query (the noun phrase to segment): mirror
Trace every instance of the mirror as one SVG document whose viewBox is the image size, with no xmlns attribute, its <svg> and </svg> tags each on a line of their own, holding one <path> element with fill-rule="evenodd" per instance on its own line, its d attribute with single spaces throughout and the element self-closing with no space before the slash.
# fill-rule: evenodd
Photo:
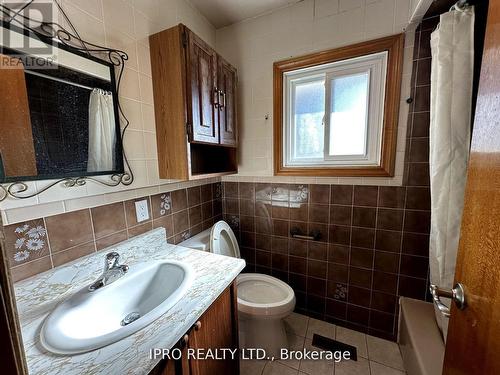
<svg viewBox="0 0 500 375">
<path fill-rule="evenodd" d="M 114 65 L 56 41 L 13 26 L 0 28 L 0 183 L 20 181 L 117 174 L 124 173 L 122 146 Z"/>
</svg>

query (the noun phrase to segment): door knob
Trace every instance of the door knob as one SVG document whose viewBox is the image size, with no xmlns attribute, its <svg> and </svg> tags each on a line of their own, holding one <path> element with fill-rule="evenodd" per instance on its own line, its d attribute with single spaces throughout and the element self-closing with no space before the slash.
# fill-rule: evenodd
<svg viewBox="0 0 500 375">
<path fill-rule="evenodd" d="M 466 306 L 465 294 L 464 289 L 462 284 L 458 283 L 450 290 L 441 288 L 433 284 L 430 285 L 429 289 L 433 299 L 434 303 L 441 313 L 446 317 L 450 317 L 450 308 L 441 301 L 440 297 L 450 298 L 460 310 L 463 310 Z"/>
</svg>

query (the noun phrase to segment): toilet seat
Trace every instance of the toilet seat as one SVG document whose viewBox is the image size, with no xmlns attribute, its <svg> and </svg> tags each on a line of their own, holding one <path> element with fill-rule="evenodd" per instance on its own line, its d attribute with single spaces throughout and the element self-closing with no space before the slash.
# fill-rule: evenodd
<svg viewBox="0 0 500 375">
<path fill-rule="evenodd" d="M 227 223 L 223 221 L 219 221 L 213 225 L 210 234 L 210 251 L 217 254 L 233 257 L 240 258 L 240 254 L 239 247 L 237 240 L 232 230 Z"/>
<path fill-rule="evenodd" d="M 294 309 L 295 303 L 295 297 L 293 289 L 287 284 L 277 278 L 264 274 L 250 273 L 242 274 L 237 277 L 238 302 L 239 312 L 253 316 L 266 317 L 264 316 L 274 317 L 282 315 L 286 316 Z"/>
</svg>

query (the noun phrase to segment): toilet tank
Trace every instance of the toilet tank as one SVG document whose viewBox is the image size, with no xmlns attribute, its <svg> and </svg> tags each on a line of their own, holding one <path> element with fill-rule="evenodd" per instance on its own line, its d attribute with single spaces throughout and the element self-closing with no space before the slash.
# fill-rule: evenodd
<svg viewBox="0 0 500 375">
<path fill-rule="evenodd" d="M 210 238 L 211 228 L 201 232 L 178 244 L 178 246 L 181 246 L 197 250 L 210 251 Z"/>
</svg>

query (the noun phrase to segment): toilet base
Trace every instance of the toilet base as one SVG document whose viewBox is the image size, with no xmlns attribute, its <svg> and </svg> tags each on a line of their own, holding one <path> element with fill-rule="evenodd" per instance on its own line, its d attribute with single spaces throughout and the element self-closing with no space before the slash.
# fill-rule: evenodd
<svg viewBox="0 0 500 375">
<path fill-rule="evenodd" d="M 240 348 L 251 349 L 252 348 L 264 349 L 269 359 L 274 356 L 276 360 L 280 357 L 281 349 L 284 348 L 289 348 L 289 344 L 283 320 L 279 318 L 275 319 L 251 319 L 245 318 L 240 316 L 239 321 L 239 334 Z"/>
</svg>

